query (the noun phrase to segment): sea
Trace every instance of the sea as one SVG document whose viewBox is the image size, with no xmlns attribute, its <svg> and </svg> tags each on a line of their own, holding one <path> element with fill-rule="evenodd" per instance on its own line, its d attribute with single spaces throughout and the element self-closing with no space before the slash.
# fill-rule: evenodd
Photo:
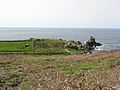
<svg viewBox="0 0 120 90">
<path fill-rule="evenodd" d="M 79 41 L 83 43 L 88 40 L 90 36 L 93 36 L 96 40 L 96 42 L 98 42 L 104 45 L 95 48 L 95 51 L 107 51 L 116 50 L 120 50 L 120 28 L 15 28 L 17 27 L 11 28 L 7 28 L 9 27 L 5 28 L 5 26 L 3 29 L 1 26 L 0 31 L 0 39 L 1 41 L 8 40 L 23 40 L 33 38 L 46 38 L 57 39 L 70 40 Z"/>
</svg>

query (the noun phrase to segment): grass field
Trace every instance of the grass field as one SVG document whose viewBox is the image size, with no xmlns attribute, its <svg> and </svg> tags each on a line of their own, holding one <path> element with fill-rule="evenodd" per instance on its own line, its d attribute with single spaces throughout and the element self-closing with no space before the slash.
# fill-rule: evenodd
<svg viewBox="0 0 120 90">
<path fill-rule="evenodd" d="M 34 41 L 30 40 L 26 41 L 28 40 L 24 41 L 4 41 L 2 42 L 1 40 L 0 45 L 0 53 L 14 53 L 12 52 L 17 53 L 26 53 L 30 54 L 28 53 L 32 54 L 30 53 L 46 54 L 69 54 L 80 53 L 80 52 L 79 50 L 71 49 L 67 49 L 67 51 L 64 47 L 65 43 L 68 42 L 68 41 L 56 39 L 35 39 Z M 30 45 L 27 47 L 25 47 L 26 44 Z"/>
<path fill-rule="evenodd" d="M 9 42 L 5 41 L 7 42 L 0 42 L 0 52 L 28 52 L 32 51 L 32 42 L 30 41 L 23 41 L 19 42 L 15 41 L 13 42 Z M 26 44 L 30 45 L 28 46 L 30 47 L 25 47 Z"/>
<path fill-rule="evenodd" d="M 120 51 L 116 51 L 112 52 L 108 52 L 98 53 L 83 55 L 70 55 L 66 56 L 60 55 L 44 56 L 30 55 L 0 55 L 0 90 L 119 90 L 120 86 Z"/>
<path fill-rule="evenodd" d="M 63 41 L 56 39 L 43 39 L 39 40 L 36 40 L 34 44 L 35 44 L 35 51 L 38 52 L 52 52 L 50 53 L 59 52 L 66 52 L 64 48 L 65 41 Z"/>
</svg>

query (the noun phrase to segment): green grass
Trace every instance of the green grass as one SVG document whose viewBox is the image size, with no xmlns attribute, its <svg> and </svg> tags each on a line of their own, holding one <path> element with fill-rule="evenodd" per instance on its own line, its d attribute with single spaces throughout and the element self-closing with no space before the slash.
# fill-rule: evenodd
<svg viewBox="0 0 120 90">
<path fill-rule="evenodd" d="M 106 67 L 110 65 L 113 61 L 113 59 L 111 60 L 106 60 L 100 61 L 96 60 L 98 61 L 83 62 L 58 62 L 56 63 L 56 67 L 65 71 L 69 74 L 73 74 L 79 72 L 77 71 L 86 70 L 97 69 L 101 69 Z M 114 61 L 116 60 L 115 58 Z"/>
<path fill-rule="evenodd" d="M 0 52 L 28 52 L 32 51 L 32 42 L 30 41 L 25 41 L 23 42 L 0 42 Z M 30 47 L 25 47 L 25 44 L 28 44 L 29 46 Z"/>
<path fill-rule="evenodd" d="M 65 49 L 64 46 L 66 42 L 69 42 L 65 40 L 53 39 L 37 39 L 39 40 L 35 40 L 34 45 L 34 51 L 36 52 L 43 53 L 56 54 L 54 53 L 63 54 L 76 54 L 81 52 L 81 51 L 73 49 Z"/>
<path fill-rule="evenodd" d="M 13 73 L 9 75 L 3 78 L 4 77 L 0 78 L 0 85 L 3 86 L 6 84 L 8 84 L 12 86 L 18 86 L 22 81 L 22 79 L 26 76 L 24 74 L 20 73 Z"/>
<path fill-rule="evenodd" d="M 37 53 L 40 54 L 46 54 L 44 55 L 49 54 L 73 54 L 80 53 L 80 51 L 78 50 L 73 49 L 69 49 L 68 52 L 64 47 L 65 43 L 69 41 L 64 40 L 54 39 L 36 39 L 33 41 L 4 41 L 2 42 L 1 40 L 0 45 L 0 51 L 1 55 L 3 52 L 3 54 L 6 53 L 17 53 L 21 52 L 22 53 L 27 53 L 25 52 L 30 53 L 28 52 L 32 53 L 33 52 L 37 54 Z M 28 46 L 30 47 L 25 47 L 26 44 L 30 45 Z"/>
<path fill-rule="evenodd" d="M 58 40 L 54 39 L 42 39 L 44 40 L 36 41 L 35 42 L 35 51 L 38 52 L 54 52 L 52 53 L 57 52 L 66 52 L 64 48 L 64 45 L 65 41 Z"/>
<path fill-rule="evenodd" d="M 77 50 L 68 48 L 67 50 L 70 52 L 72 53 L 70 54 L 81 54 L 79 53 L 84 51 L 82 50 Z"/>
</svg>

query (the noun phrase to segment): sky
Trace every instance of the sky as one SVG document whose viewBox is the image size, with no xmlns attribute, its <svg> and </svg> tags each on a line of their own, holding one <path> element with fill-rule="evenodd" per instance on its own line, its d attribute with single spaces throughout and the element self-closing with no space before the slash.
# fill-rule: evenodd
<svg viewBox="0 0 120 90">
<path fill-rule="evenodd" d="M 67 28 L 120 28 L 120 0 L 0 0 L 0 27 L 45 27 L 50 28 L 48 27 Z"/>
</svg>

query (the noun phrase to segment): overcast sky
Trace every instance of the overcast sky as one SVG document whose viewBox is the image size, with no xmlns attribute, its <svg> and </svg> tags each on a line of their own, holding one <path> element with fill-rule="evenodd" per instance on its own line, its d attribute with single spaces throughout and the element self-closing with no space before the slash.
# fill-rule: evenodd
<svg viewBox="0 0 120 90">
<path fill-rule="evenodd" d="M 82 28 L 99 28 L 114 27 L 119 28 L 120 26 L 120 0 L 0 0 L 0 27 L 63 27 Z"/>
</svg>

